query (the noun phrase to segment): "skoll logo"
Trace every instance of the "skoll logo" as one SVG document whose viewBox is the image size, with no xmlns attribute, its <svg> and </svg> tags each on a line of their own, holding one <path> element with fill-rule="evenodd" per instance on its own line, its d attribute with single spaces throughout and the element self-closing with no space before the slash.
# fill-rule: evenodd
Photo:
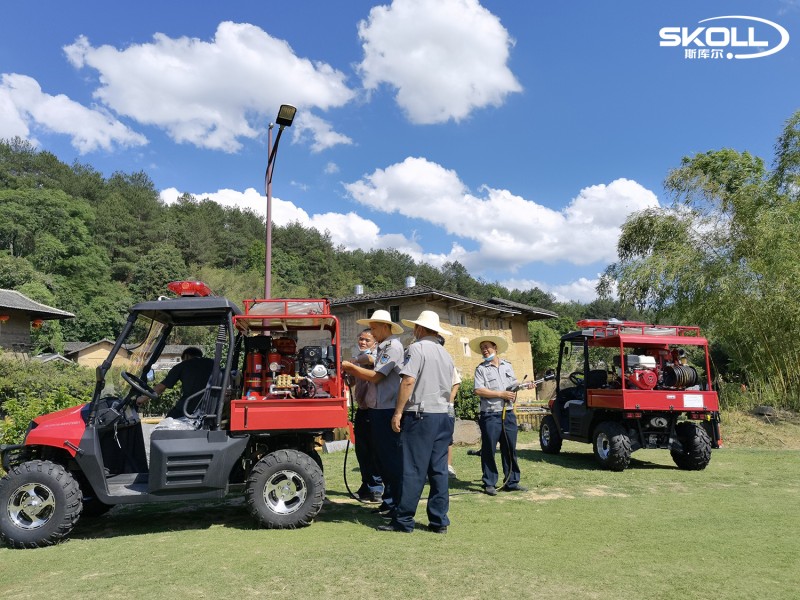
<svg viewBox="0 0 800 600">
<path fill-rule="evenodd" d="M 712 21 L 735 20 L 747 22 L 744 26 L 702 26 L 691 29 L 687 27 L 664 27 L 659 30 L 660 47 L 684 47 L 684 58 L 711 58 L 744 59 L 760 58 L 775 54 L 787 46 L 790 38 L 788 31 L 780 25 L 766 19 L 750 16 L 732 15 L 704 19 L 698 22 L 700 24 Z"/>
</svg>

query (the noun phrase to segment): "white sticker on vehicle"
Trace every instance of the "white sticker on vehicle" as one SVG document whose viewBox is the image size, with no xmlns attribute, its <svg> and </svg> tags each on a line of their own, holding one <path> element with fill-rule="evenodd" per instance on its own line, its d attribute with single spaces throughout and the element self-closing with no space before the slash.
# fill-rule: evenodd
<svg viewBox="0 0 800 600">
<path fill-rule="evenodd" d="M 703 396 L 699 394 L 683 394 L 683 400 L 684 408 L 703 408 Z"/>
</svg>

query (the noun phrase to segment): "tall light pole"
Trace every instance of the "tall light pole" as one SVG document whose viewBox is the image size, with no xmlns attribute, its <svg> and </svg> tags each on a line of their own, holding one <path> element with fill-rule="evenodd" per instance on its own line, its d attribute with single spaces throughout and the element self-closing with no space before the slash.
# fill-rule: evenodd
<svg viewBox="0 0 800 600">
<path fill-rule="evenodd" d="M 265 175 L 265 191 L 267 200 L 266 219 L 265 262 L 265 292 L 264 299 L 271 299 L 271 265 L 272 253 L 271 249 L 272 237 L 271 205 L 272 185 L 272 178 L 277 151 L 281 135 L 285 127 L 291 126 L 296 113 L 296 108 L 291 105 L 285 104 L 280 106 L 276 122 L 280 126 L 276 137 L 274 147 L 272 147 L 272 130 L 275 124 L 270 122 L 268 130 L 268 162 Z"/>
</svg>

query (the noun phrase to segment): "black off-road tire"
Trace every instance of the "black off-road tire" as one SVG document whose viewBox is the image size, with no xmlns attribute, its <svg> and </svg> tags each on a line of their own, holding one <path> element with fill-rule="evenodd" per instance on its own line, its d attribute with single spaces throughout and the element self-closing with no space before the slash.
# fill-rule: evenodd
<svg viewBox="0 0 800 600">
<path fill-rule="evenodd" d="M 321 472 L 324 474 L 324 466 L 320 455 L 316 450 L 312 450 L 310 455 L 315 462 L 319 467 Z"/>
<path fill-rule="evenodd" d="M 277 529 L 291 529 L 310 525 L 322 508 L 325 492 L 324 476 L 314 458 L 300 451 L 283 449 L 270 453 L 254 465 L 247 480 L 245 495 L 250 512 L 263 527 Z"/>
<path fill-rule="evenodd" d="M 676 425 L 676 435 L 682 446 L 681 452 L 673 448 L 670 452 L 674 462 L 680 469 L 697 471 L 702 470 L 709 464 L 711 457 L 712 444 L 710 436 L 704 428 L 690 421 L 684 421 Z"/>
<path fill-rule="evenodd" d="M 553 415 L 547 415 L 543 417 L 540 425 L 539 436 L 540 446 L 543 453 L 550 454 L 558 454 L 561 449 L 563 440 Z"/>
<path fill-rule="evenodd" d="M 631 442 L 624 427 L 619 422 L 607 421 L 599 424 L 594 431 L 593 440 L 593 448 L 595 457 L 599 465 L 605 469 L 613 471 L 622 471 L 630 464 L 631 450 Z"/>
<path fill-rule="evenodd" d="M 0 481 L 0 539 L 13 548 L 34 548 L 54 545 L 67 537 L 80 517 L 82 509 L 82 494 L 78 484 L 71 474 L 60 465 L 49 461 L 36 460 L 23 463 L 12 468 Z"/>
</svg>

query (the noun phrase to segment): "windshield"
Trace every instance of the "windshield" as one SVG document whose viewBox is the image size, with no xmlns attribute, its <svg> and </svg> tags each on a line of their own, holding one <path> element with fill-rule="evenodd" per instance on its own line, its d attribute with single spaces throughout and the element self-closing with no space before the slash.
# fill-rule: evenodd
<svg viewBox="0 0 800 600">
<path fill-rule="evenodd" d="M 142 371 L 151 358 L 155 348 L 164 331 L 165 325 L 140 315 L 130 333 L 114 358 L 110 369 L 106 374 L 104 387 L 101 396 L 126 396 L 130 390 L 130 386 L 121 376 L 122 372 L 127 371 L 136 376 L 142 376 Z M 143 378 L 148 377 L 147 372 Z"/>
</svg>

